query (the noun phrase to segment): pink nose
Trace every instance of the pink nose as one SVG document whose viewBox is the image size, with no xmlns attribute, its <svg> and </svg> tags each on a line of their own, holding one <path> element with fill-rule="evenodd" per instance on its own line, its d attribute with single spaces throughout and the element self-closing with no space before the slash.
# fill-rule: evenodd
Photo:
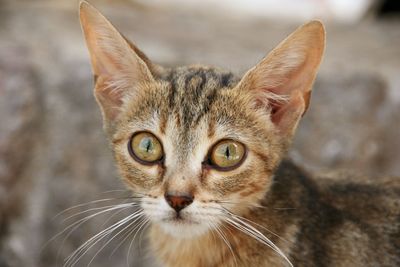
<svg viewBox="0 0 400 267">
<path fill-rule="evenodd" d="M 176 195 L 168 194 L 169 193 L 165 194 L 165 198 L 168 204 L 177 212 L 181 211 L 183 209 L 189 205 L 193 202 L 193 196 L 189 195 Z"/>
</svg>

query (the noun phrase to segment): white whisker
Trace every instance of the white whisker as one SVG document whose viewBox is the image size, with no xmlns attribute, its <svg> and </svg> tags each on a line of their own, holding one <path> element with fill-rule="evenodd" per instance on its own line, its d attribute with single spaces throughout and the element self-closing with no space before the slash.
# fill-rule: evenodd
<svg viewBox="0 0 400 267">
<path fill-rule="evenodd" d="M 280 236 L 276 233 L 263 226 L 248 219 L 244 217 L 231 213 L 228 211 L 231 215 L 232 216 L 233 216 L 239 219 L 246 221 L 259 227 L 274 235 L 280 239 L 286 242 L 290 243 L 291 242 L 286 239 Z"/>
<path fill-rule="evenodd" d="M 113 250 L 110 255 L 110 257 L 114 254 L 121 245 L 131 236 L 143 221 L 145 219 L 142 216 L 141 219 L 143 219 L 138 222 L 135 223 L 139 223 L 138 224 L 134 226 L 131 230 L 129 230 L 127 234 L 123 239 L 123 240 L 118 243 L 118 244 Z"/>
<path fill-rule="evenodd" d="M 127 259 L 126 257 L 127 266 L 129 266 L 129 261 L 131 249 L 134 241 L 138 232 L 140 232 L 140 231 L 144 225 L 146 225 L 149 221 L 149 219 L 144 219 L 142 223 L 139 224 L 139 226 L 136 231 L 132 239 L 128 248 Z"/>
<path fill-rule="evenodd" d="M 109 190 L 101 192 L 101 194 L 106 194 L 118 192 L 124 192 L 131 193 L 133 192 L 129 189 L 117 189 L 113 190 Z"/>
<path fill-rule="evenodd" d="M 201 214 L 208 218 L 208 220 L 205 220 L 205 221 L 210 228 L 215 231 L 218 235 L 223 241 L 226 245 L 230 251 L 230 252 L 232 255 L 236 266 L 238 265 L 235 253 L 229 240 L 225 235 L 222 229 L 221 230 L 219 226 L 217 223 L 213 222 L 212 217 L 206 214 L 198 212 Z M 215 237 L 213 231 L 211 231 L 212 234 L 215 239 Z M 198 211 L 198 209 L 196 210 Z"/>
<path fill-rule="evenodd" d="M 112 218 L 113 218 L 119 214 L 125 211 L 127 209 L 132 207 L 126 207 L 124 208 L 123 208 L 118 211 L 117 211 L 114 213 L 105 221 L 104 222 L 101 226 L 102 227 L 106 225 L 106 224 L 112 220 Z M 135 208 L 135 211 L 134 212 L 138 211 L 140 208 L 140 206 L 135 205 L 131 206 Z"/>
<path fill-rule="evenodd" d="M 218 234 L 227 246 L 230 251 L 231 255 L 232 254 L 235 264 L 236 267 L 237 265 L 237 260 L 235 254 L 231 245 L 229 241 L 222 230 L 223 229 L 220 229 L 218 225 L 214 228 Z"/>
<path fill-rule="evenodd" d="M 103 239 L 107 234 L 111 232 L 117 228 L 121 225 L 122 221 L 125 222 L 126 218 L 114 224 L 113 225 L 97 234 L 88 240 L 83 244 L 68 257 L 65 264 L 67 266 L 73 266 L 79 261 L 82 256 L 86 254 L 87 251 L 99 241 Z"/>
<path fill-rule="evenodd" d="M 129 224 L 120 230 L 101 247 L 92 258 L 88 264 L 87 267 L 89 267 L 95 258 L 107 245 L 124 231 L 130 227 L 134 224 L 135 224 L 137 220 L 144 216 L 144 215 L 143 211 L 139 216 L 139 217 L 134 218 L 132 222 L 128 223 Z"/>
<path fill-rule="evenodd" d="M 103 210 L 94 214 L 87 216 L 73 223 L 68 226 L 62 231 L 53 238 L 55 238 L 62 234 L 68 230 L 71 229 L 65 238 L 66 239 L 78 228 L 83 224 L 89 220 L 97 216 L 114 210 L 131 208 L 131 206 L 128 202 L 127 204 L 123 204 L 114 206 L 105 210 Z"/>
<path fill-rule="evenodd" d="M 62 222 L 68 221 L 70 219 L 86 213 L 88 213 L 92 211 L 103 210 L 109 208 L 115 207 L 119 205 L 122 205 L 127 204 L 126 201 L 125 203 L 114 205 L 102 206 L 104 207 L 91 208 L 84 211 L 79 212 L 69 216 L 62 220 Z M 128 205 L 133 207 L 135 206 L 139 206 L 139 204 L 135 203 L 128 203 L 131 205 Z"/>
<path fill-rule="evenodd" d="M 268 246 L 283 258 L 284 258 L 291 267 L 293 267 L 293 265 L 287 257 L 271 240 L 266 237 L 259 231 L 255 228 L 249 224 L 243 221 L 238 218 L 231 216 L 226 218 L 225 217 L 226 222 L 233 226 L 237 229 L 250 236 L 254 238 L 258 241 Z"/>
<path fill-rule="evenodd" d="M 221 204 L 229 204 L 234 205 L 247 206 L 255 208 L 267 208 L 259 204 L 246 202 L 239 202 L 224 200 L 215 200 L 216 203 Z"/>
<path fill-rule="evenodd" d="M 100 199 L 84 203 L 76 205 L 73 206 L 63 210 L 55 215 L 52 219 L 53 220 L 65 213 L 71 210 L 82 207 L 87 206 L 93 204 L 101 203 L 104 202 L 118 200 L 125 199 L 127 198 L 103 198 L 105 199 Z"/>
<path fill-rule="evenodd" d="M 69 231 L 66 236 L 63 240 L 59 250 L 58 249 L 57 258 L 59 257 L 60 251 L 63 246 L 63 245 L 70 235 L 78 228 L 83 224 L 89 220 L 99 215 L 115 210 L 125 208 L 130 208 L 132 203 L 125 203 L 127 204 L 122 204 L 116 205 L 114 206 L 98 212 L 94 214 L 85 217 L 73 223 L 72 223 L 54 236 L 43 245 L 42 250 L 49 244 L 57 238 L 69 230 Z"/>
<path fill-rule="evenodd" d="M 207 225 L 211 230 L 210 232 L 211 232 L 213 239 L 214 243 L 217 243 L 216 236 L 214 232 L 215 228 L 215 224 L 208 221 L 205 221 Z"/>
<path fill-rule="evenodd" d="M 126 223 L 131 220 L 142 215 L 142 211 L 140 210 L 136 212 L 123 219 L 108 227 L 92 237 L 84 243 L 67 258 L 65 264 L 63 265 L 64 267 L 71 266 L 71 267 L 75 265 L 86 253 L 89 250 L 101 240 Z"/>
<path fill-rule="evenodd" d="M 148 220 L 140 234 L 139 239 L 139 254 L 143 253 L 142 252 L 142 239 L 143 235 L 146 230 L 150 225 L 149 220 Z"/>
</svg>

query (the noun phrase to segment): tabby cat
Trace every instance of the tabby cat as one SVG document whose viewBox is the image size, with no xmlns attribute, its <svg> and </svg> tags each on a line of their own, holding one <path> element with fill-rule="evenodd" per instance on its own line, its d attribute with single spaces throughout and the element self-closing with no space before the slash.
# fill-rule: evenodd
<svg viewBox="0 0 400 267">
<path fill-rule="evenodd" d="M 325 48 L 325 29 L 320 21 L 312 21 L 300 27 L 257 64 L 240 78 L 227 71 L 212 67 L 198 65 L 173 68 L 165 68 L 153 63 L 132 43 L 116 30 L 106 18 L 86 2 L 80 4 L 80 18 L 89 51 L 95 79 L 95 96 L 101 108 L 105 129 L 109 138 L 121 176 L 137 200 L 139 210 L 127 218 L 121 226 L 143 217 L 150 222 L 148 234 L 150 249 L 161 265 L 174 267 L 187 266 L 209 267 L 236 266 L 400 266 L 400 181 L 380 179 L 375 183 L 354 183 L 350 178 L 324 179 L 313 178 L 284 157 L 288 149 L 300 119 L 308 108 L 312 86 Z"/>
</svg>

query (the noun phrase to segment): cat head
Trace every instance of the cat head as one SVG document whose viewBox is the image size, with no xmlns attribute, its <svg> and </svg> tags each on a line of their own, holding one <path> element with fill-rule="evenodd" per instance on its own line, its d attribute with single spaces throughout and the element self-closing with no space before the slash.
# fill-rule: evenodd
<svg viewBox="0 0 400 267">
<path fill-rule="evenodd" d="M 308 107 L 313 82 L 323 54 L 325 43 L 325 32 L 321 22 L 313 21 L 301 26 L 241 78 L 220 69 L 202 66 L 164 68 L 151 62 L 139 49 L 116 30 L 108 20 L 89 4 L 82 2 L 80 9 L 80 18 L 89 51 L 95 78 L 95 95 L 103 114 L 104 126 L 111 142 L 118 168 L 123 179 L 136 195 L 141 196 L 141 207 L 146 215 L 154 224 L 172 236 L 188 238 L 204 233 L 224 221 L 224 214 L 228 211 L 243 214 L 256 205 L 267 193 L 273 181 L 273 174 L 289 145 L 300 119 Z"/>
</svg>

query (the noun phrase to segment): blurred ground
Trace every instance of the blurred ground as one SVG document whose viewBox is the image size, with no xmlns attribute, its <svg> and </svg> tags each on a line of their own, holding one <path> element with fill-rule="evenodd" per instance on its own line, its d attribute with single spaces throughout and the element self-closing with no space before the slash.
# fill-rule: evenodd
<svg viewBox="0 0 400 267">
<path fill-rule="evenodd" d="M 46 0 L 4 1 L 0 2 L 0 267 L 55 267 L 57 252 L 61 260 L 102 227 L 101 219 L 90 222 L 62 243 L 54 242 L 42 249 L 44 243 L 65 227 L 60 218 L 53 219 L 57 213 L 73 205 L 104 197 L 101 192 L 123 188 L 117 177 L 110 152 L 102 129 L 100 113 L 92 96 L 92 82 L 88 56 L 78 22 L 77 1 L 65 0 L 54 1 Z M 395 18 L 377 20 L 371 18 L 355 25 L 327 23 L 328 43 L 325 59 L 316 83 L 310 109 L 300 127 L 290 155 L 311 171 L 349 169 L 372 176 L 400 175 L 400 45 L 400 20 Z M 215 65 L 231 69 L 240 74 L 252 66 L 299 25 L 283 21 L 238 16 L 219 11 L 173 7 L 153 7 L 132 1 L 97 1 L 92 1 L 123 32 L 156 62 L 169 65 L 199 63 Z M 111 257 L 112 246 L 99 255 L 91 266 L 125 266 L 128 245 L 122 247 Z M 140 266 L 145 255 L 132 251 L 132 266 Z M 83 261 L 76 266 L 86 266 L 87 262 Z"/>
</svg>

